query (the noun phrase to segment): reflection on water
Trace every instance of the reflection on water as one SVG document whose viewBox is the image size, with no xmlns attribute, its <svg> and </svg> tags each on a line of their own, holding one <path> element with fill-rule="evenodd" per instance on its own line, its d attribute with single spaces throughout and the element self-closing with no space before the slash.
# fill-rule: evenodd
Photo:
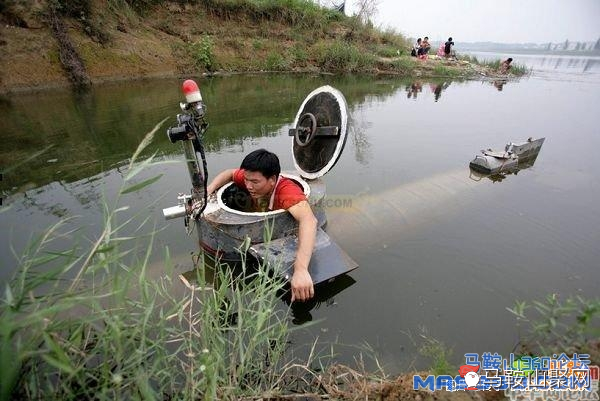
<svg viewBox="0 0 600 401">
<path fill-rule="evenodd" d="M 527 158 L 519 159 L 518 165 L 513 168 L 504 170 L 500 172 L 492 174 L 485 174 L 478 171 L 470 167 L 470 173 L 469 178 L 475 181 L 480 181 L 485 178 L 490 180 L 495 183 L 501 182 L 509 176 L 512 175 L 517 175 L 521 171 L 533 167 L 538 156 L 539 152 Z"/>
<path fill-rule="evenodd" d="M 432 80 L 426 84 L 433 95 L 434 102 L 438 102 L 441 96 L 442 91 L 446 90 L 450 85 L 452 81 L 446 81 Z M 405 89 L 407 98 L 410 99 L 416 100 L 419 93 L 421 93 L 423 89 L 423 82 L 420 80 L 416 80 L 406 86 Z"/>
<path fill-rule="evenodd" d="M 300 325 L 313 320 L 312 312 L 324 306 L 328 308 L 332 308 L 336 306 L 336 296 L 356 283 L 356 280 L 349 275 L 344 274 L 329 282 L 324 282 L 315 286 L 315 296 L 310 300 L 303 302 L 294 302 L 291 306 L 291 310 L 294 324 Z M 290 305 L 290 295 L 287 292 L 281 299 L 288 305 Z"/>
<path fill-rule="evenodd" d="M 174 114 L 181 98 L 178 80 L 157 80 L 149 83 L 135 82 L 124 85 L 106 85 L 82 94 L 74 94 L 68 90 L 16 96 L 0 105 L 0 127 L 4 142 L 0 152 L 0 168 L 4 170 L 42 148 L 49 146 L 48 151 L 28 162 L 26 168 L 19 169 L 18 174 L 5 174 L 0 189 L 6 194 L 22 191 L 24 184 L 29 188 L 41 187 L 58 179 L 62 182 L 71 183 L 122 166 L 134 151 L 146 133 L 159 121 Z M 202 93 L 207 100 L 210 127 L 204 141 L 208 152 L 218 152 L 224 149 L 243 149 L 246 138 L 257 138 L 278 135 L 282 127 L 292 121 L 303 96 L 319 85 L 332 82 L 320 77 L 308 77 L 292 79 L 283 76 L 253 77 L 249 83 L 246 78 L 234 77 L 201 81 Z M 365 102 L 367 95 L 371 101 L 381 102 L 396 90 L 393 85 L 372 85 L 350 77 L 341 77 L 332 83 L 342 90 L 350 106 Z M 148 152 L 157 152 L 164 157 L 179 157 L 180 149 L 169 142 L 164 133 L 170 121 L 161 128 Z"/>
<path fill-rule="evenodd" d="M 494 80 L 492 83 L 492 84 L 498 91 L 502 91 L 507 82 L 507 80 Z"/>
<path fill-rule="evenodd" d="M 432 336 L 453 348 L 458 356 L 467 352 L 510 352 L 515 342 L 514 320 L 505 308 L 514 304 L 514 299 L 531 300 L 552 293 L 595 296 L 600 285 L 597 269 L 600 235 L 600 179 L 596 173 L 595 150 L 600 148 L 600 115 L 581 111 L 600 101 L 597 64 L 563 61 L 556 74 L 557 58 L 547 58 L 543 67 L 554 72 L 507 83 L 408 80 L 366 77 L 248 76 L 200 80 L 210 126 L 206 139 L 209 175 L 238 164 L 247 152 L 262 147 L 278 153 L 284 169 L 293 168 L 288 129 L 302 100 L 312 89 L 327 83 L 340 89 L 348 100 L 352 123 L 350 140 L 334 169 L 324 177 L 329 198 L 350 201 L 328 209 L 328 233 L 362 267 L 349 274 L 352 284 L 322 292 L 324 297 L 297 307 L 297 321 L 321 321 L 297 337 L 296 341 L 310 343 L 317 334 L 322 342 L 371 345 L 389 371 L 405 369 L 416 354 L 415 344 L 404 333 L 426 326 Z M 50 149 L 5 175 L 1 185 L 7 211 L 0 214 L 0 283 L 8 279 L 15 267 L 10 246 L 20 253 L 30 236 L 66 216 L 77 216 L 83 238 L 97 238 L 103 218 L 103 202 L 116 198 L 128 159 L 145 133 L 165 117 L 170 117 L 146 153 L 179 163 L 162 165 L 140 174 L 140 181 L 158 174 L 164 176 L 151 187 L 122 196 L 122 203 L 131 207 L 120 215 L 122 220 L 138 212 L 161 228 L 154 239 L 154 274 L 162 274 L 161 257 L 166 246 L 176 258 L 197 250 L 197 239 L 185 235 L 182 221 L 163 222 L 160 209 L 172 205 L 178 192 L 189 192 L 190 183 L 179 145 L 170 144 L 163 132 L 174 119 L 181 96 L 177 79 L 100 86 L 81 98 L 63 90 L 11 97 L 0 103 L 0 128 L 3 138 L 0 160 L 2 170 L 51 145 Z M 482 145 L 544 135 L 549 143 L 526 172 L 495 185 L 487 178 L 478 183 L 469 178 L 468 163 Z M 338 356 L 341 361 L 352 361 L 354 350 Z M 472 315 L 463 314 L 466 303 L 473 307 Z M 191 269 L 179 266 L 177 275 Z"/>
</svg>

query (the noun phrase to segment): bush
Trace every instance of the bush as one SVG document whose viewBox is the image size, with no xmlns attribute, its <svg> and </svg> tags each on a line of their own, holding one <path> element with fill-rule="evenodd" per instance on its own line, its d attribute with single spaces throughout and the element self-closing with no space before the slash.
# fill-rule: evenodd
<svg viewBox="0 0 600 401">
<path fill-rule="evenodd" d="M 397 70 L 400 72 L 408 72 L 415 68 L 417 63 L 416 59 L 412 57 L 403 56 L 403 57 L 393 61 L 392 64 L 395 70 Z"/>
<path fill-rule="evenodd" d="M 265 62 L 265 66 L 266 70 L 273 71 L 282 71 L 288 69 L 288 63 L 285 59 L 279 52 L 275 51 L 271 51 L 267 56 Z"/>
<path fill-rule="evenodd" d="M 350 72 L 367 71 L 373 68 L 376 61 L 374 56 L 358 49 L 355 45 L 340 41 L 335 41 L 331 43 L 321 43 L 316 46 L 316 59 L 319 66 L 325 70 L 334 71 L 343 71 Z"/>
<path fill-rule="evenodd" d="M 190 50 L 192 58 L 194 62 L 195 66 L 201 69 L 206 69 L 207 71 L 211 71 L 215 65 L 215 60 L 214 56 L 213 49 L 214 44 L 212 40 L 209 36 L 203 36 L 200 40 L 192 44 Z"/>
</svg>

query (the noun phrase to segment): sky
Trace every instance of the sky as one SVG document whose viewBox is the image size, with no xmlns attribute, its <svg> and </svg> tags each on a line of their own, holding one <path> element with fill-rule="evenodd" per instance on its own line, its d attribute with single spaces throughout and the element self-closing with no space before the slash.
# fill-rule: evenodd
<svg viewBox="0 0 600 401">
<path fill-rule="evenodd" d="M 567 39 L 572 42 L 583 41 L 587 42 L 596 41 L 600 36 L 600 0 L 422 0 L 418 1 L 408 0 L 379 0 L 373 23 L 384 28 L 389 27 L 411 38 L 427 36 L 433 40 L 446 39 L 451 35 L 455 42 L 467 42 L 488 41 L 506 43 L 519 43 L 532 42 L 536 43 L 563 42 Z M 354 0 L 346 0 L 346 14 L 351 15 L 357 11 Z"/>
</svg>

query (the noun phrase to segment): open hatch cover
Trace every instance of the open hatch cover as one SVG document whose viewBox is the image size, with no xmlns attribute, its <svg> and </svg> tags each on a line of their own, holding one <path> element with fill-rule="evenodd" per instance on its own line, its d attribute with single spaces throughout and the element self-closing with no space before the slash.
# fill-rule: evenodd
<svg viewBox="0 0 600 401">
<path fill-rule="evenodd" d="M 335 165 L 343 150 L 347 138 L 348 124 L 348 113 L 346 101 L 342 93 L 331 86 L 323 86 L 316 89 L 308 95 L 300 107 L 294 121 L 293 128 L 289 130 L 289 135 L 294 137 L 292 151 L 295 167 L 302 177 L 308 179 L 315 179 L 324 175 Z"/>
</svg>

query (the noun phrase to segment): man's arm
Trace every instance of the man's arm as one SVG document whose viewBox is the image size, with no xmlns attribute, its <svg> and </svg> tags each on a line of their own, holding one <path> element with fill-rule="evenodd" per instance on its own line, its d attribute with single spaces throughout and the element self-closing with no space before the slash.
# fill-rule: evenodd
<svg viewBox="0 0 600 401">
<path fill-rule="evenodd" d="M 236 169 L 227 169 L 218 174 L 207 187 L 207 195 L 210 195 L 224 185 L 232 181 L 233 181 L 233 174 Z"/>
<path fill-rule="evenodd" d="M 309 274 L 308 269 L 316 238 L 317 220 L 313 213 L 311 208 L 307 201 L 302 201 L 287 209 L 299 223 L 298 240 L 298 246 L 291 284 L 292 294 L 291 301 L 298 300 L 306 300 L 314 297 L 314 289 L 312 279 Z"/>
</svg>

